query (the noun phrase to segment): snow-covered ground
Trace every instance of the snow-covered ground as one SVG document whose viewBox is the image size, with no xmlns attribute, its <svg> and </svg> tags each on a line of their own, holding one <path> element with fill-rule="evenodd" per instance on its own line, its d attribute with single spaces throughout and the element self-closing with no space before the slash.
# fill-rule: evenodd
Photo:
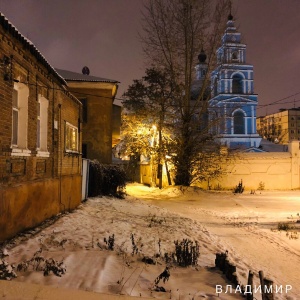
<svg viewBox="0 0 300 300">
<path fill-rule="evenodd" d="M 40 250 L 39 256 L 65 262 L 66 272 L 61 278 L 53 275 L 43 276 L 42 272 L 33 270 L 31 265 L 27 271 L 17 271 L 18 277 L 12 280 L 18 281 L 115 294 L 119 293 L 135 296 L 151 297 L 163 299 L 240 299 L 239 294 L 216 294 L 216 285 L 226 286 L 227 282 L 221 272 L 214 268 L 215 252 L 228 251 L 230 260 L 237 266 L 238 277 L 242 284 L 246 284 L 249 269 L 257 275 L 259 270 L 263 270 L 266 277 L 274 281 L 274 285 L 291 285 L 293 289 L 289 293 L 276 294 L 274 299 L 300 299 L 299 277 L 300 241 L 299 227 L 300 199 L 300 192 L 264 192 L 251 195 L 247 192 L 241 195 L 235 195 L 229 192 L 205 192 L 193 187 L 182 189 L 171 187 L 161 190 L 134 184 L 127 187 L 128 196 L 123 200 L 104 197 L 90 199 L 73 212 L 65 215 L 44 229 L 37 229 L 16 239 L 13 243 L 6 246 L 7 256 L 6 261 L 15 264 L 31 259 L 36 251 Z M 157 265 L 147 265 L 140 261 L 143 256 L 152 256 L 156 254 L 174 251 L 174 240 L 182 240 L 184 237 L 200 243 L 199 267 L 180 268 L 171 267 L 169 281 L 158 284 L 166 289 L 166 293 L 151 291 L 155 278 L 166 268 L 162 258 L 157 258 Z M 104 238 L 114 235 L 114 251 L 108 251 Z M 278 223 L 289 223 L 295 228 L 287 232 L 277 230 Z M 132 256 L 132 235 L 139 254 Z M 257 276 L 254 283 L 259 284 Z"/>
</svg>

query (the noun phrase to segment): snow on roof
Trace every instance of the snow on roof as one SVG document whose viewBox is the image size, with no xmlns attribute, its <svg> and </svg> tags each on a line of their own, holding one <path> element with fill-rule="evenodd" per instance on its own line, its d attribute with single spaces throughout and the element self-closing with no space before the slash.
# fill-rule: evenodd
<svg viewBox="0 0 300 300">
<path fill-rule="evenodd" d="M 253 153 L 254 153 L 267 152 L 259 148 L 253 147 L 251 147 L 246 149 L 242 152 Z"/>
<path fill-rule="evenodd" d="M 80 73 L 78 73 L 66 70 L 58 69 L 55 70 L 66 80 L 69 81 L 75 81 L 94 82 L 98 82 L 115 83 L 119 83 L 119 81 L 93 76 L 88 75 Z"/>
<path fill-rule="evenodd" d="M 43 64 L 47 69 L 49 71 L 63 84 L 66 85 L 66 81 L 60 76 L 41 53 L 30 40 L 22 35 L 19 31 L 13 24 L 9 22 L 7 18 L 0 12 L 0 24 L 6 32 L 7 32 L 12 36 L 22 43 L 25 47 L 25 48 L 29 49 L 32 55 L 35 56 L 37 60 Z"/>
<path fill-rule="evenodd" d="M 260 145 L 262 150 L 269 152 L 287 152 L 288 150 L 288 146 L 283 144 L 276 144 L 272 142 L 265 139 L 262 139 Z"/>
</svg>

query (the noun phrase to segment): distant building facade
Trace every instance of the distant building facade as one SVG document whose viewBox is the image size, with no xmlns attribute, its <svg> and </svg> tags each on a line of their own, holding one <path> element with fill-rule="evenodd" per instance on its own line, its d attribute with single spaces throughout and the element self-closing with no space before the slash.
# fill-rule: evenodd
<svg viewBox="0 0 300 300">
<path fill-rule="evenodd" d="M 261 139 L 256 131 L 256 118 L 257 96 L 254 92 L 253 77 L 253 66 L 246 63 L 246 45 L 241 43 L 241 35 L 236 29 L 231 14 L 228 18 L 227 27 L 222 38 L 222 45 L 217 51 L 217 66 L 211 75 L 211 87 L 212 97 L 208 106 L 209 115 L 210 133 L 222 144 L 226 145 L 230 148 L 240 148 L 259 147 Z"/>
<path fill-rule="evenodd" d="M 52 67 L 32 43 L 22 35 L 4 16 L 0 14 L 0 112 L 1 116 L 0 121 L 1 128 L 0 145 L 0 242 L 13 236 L 19 232 L 37 225 L 46 219 L 60 212 L 73 209 L 81 203 L 81 134 L 79 120 L 82 103 L 66 89 L 66 82 Z"/>
<path fill-rule="evenodd" d="M 82 154 L 83 158 L 96 159 L 102 163 L 108 164 L 112 163 L 112 148 L 114 145 L 113 139 L 113 132 L 115 133 L 114 138 L 117 139 L 116 127 L 120 124 L 121 112 L 116 108 L 114 109 L 113 104 L 115 96 L 117 92 L 118 85 L 118 81 L 93 76 L 89 75 L 89 70 L 85 67 L 82 74 L 70 71 L 57 69 L 57 71 L 67 82 L 69 90 L 82 102 Z"/>
<path fill-rule="evenodd" d="M 289 109 L 282 109 L 277 113 L 272 114 L 257 118 L 257 130 L 260 135 L 266 139 L 273 142 L 281 144 L 287 144 L 292 141 L 300 140 L 300 108 L 293 108 Z"/>
</svg>

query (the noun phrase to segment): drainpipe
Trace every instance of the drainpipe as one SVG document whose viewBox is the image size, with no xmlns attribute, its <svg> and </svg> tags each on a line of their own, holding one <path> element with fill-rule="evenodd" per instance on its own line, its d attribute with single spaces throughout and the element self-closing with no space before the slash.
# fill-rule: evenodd
<svg viewBox="0 0 300 300">
<path fill-rule="evenodd" d="M 61 105 L 59 102 L 58 107 L 59 111 L 59 124 L 58 128 L 59 136 L 58 134 L 59 138 L 58 149 L 62 149 L 60 150 L 62 151 L 58 152 L 60 156 L 60 170 L 59 177 L 60 181 L 59 196 L 60 205 L 63 206 L 63 213 L 65 210 L 65 206 L 62 202 L 62 162 L 63 156 L 62 133 L 62 122 L 61 109 Z"/>
</svg>

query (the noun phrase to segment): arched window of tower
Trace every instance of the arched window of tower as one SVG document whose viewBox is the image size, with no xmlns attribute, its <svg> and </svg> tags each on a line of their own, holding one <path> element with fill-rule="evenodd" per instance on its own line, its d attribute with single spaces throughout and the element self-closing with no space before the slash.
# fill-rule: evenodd
<svg viewBox="0 0 300 300">
<path fill-rule="evenodd" d="M 234 112 L 233 118 L 234 126 L 234 134 L 245 134 L 245 121 L 244 114 L 241 110 L 237 110 L 239 111 Z"/>
<path fill-rule="evenodd" d="M 234 61 L 238 60 L 238 53 L 236 51 L 232 53 L 232 60 Z"/>
<path fill-rule="evenodd" d="M 243 77 L 241 75 L 237 74 L 235 74 L 232 78 L 232 93 L 235 94 L 242 94 L 243 92 Z"/>
</svg>

